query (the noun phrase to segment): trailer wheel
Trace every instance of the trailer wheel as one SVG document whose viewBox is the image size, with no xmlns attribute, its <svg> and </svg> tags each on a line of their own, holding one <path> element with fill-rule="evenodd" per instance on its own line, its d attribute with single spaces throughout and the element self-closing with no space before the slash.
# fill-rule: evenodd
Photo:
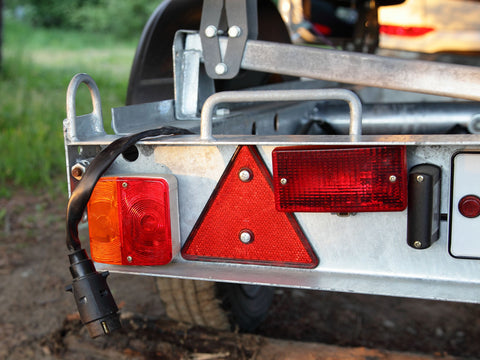
<svg viewBox="0 0 480 360">
<path fill-rule="evenodd" d="M 273 297 L 273 288 L 263 286 L 234 284 L 170 278 L 160 278 L 156 280 L 160 297 L 164 304 L 168 317 L 181 322 L 223 330 L 235 329 L 237 328 L 241 331 L 252 331 L 263 321 L 266 316 Z"/>
</svg>

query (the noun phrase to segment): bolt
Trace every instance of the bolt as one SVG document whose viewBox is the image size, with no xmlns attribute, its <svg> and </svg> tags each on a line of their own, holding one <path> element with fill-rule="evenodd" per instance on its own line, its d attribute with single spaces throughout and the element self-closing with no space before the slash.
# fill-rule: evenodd
<svg viewBox="0 0 480 360">
<path fill-rule="evenodd" d="M 415 248 L 420 248 L 422 247 L 422 243 L 419 241 L 415 241 L 413 245 L 414 245 Z"/>
<path fill-rule="evenodd" d="M 287 180 L 286 178 L 284 178 L 280 179 L 281 186 L 282 185 L 286 185 L 288 181 Z"/>
<path fill-rule="evenodd" d="M 395 175 L 391 175 L 389 178 L 389 181 L 393 183 L 397 181 L 397 177 Z"/>
<path fill-rule="evenodd" d="M 126 258 L 129 263 L 131 263 L 133 260 L 132 256 L 127 256 L 127 258 Z"/>
<path fill-rule="evenodd" d="M 237 37 L 241 36 L 242 32 L 241 28 L 239 26 L 233 25 L 235 26 L 231 26 L 228 30 L 228 33 L 229 37 L 233 38 L 237 38 Z"/>
<path fill-rule="evenodd" d="M 217 34 L 217 29 L 214 25 L 210 25 L 205 28 L 205 36 L 209 38 L 212 38 L 216 36 Z"/>
<path fill-rule="evenodd" d="M 218 63 L 215 67 L 215 73 L 218 75 L 223 75 L 227 73 L 228 69 L 227 65 L 223 63 Z"/>
<path fill-rule="evenodd" d="M 252 176 L 251 170 L 249 169 L 241 169 L 238 175 L 240 180 L 243 182 L 247 182 L 251 180 Z"/>
<path fill-rule="evenodd" d="M 422 175 L 418 175 L 416 179 L 418 183 L 419 182 L 420 183 L 424 181 L 424 176 Z"/>
<path fill-rule="evenodd" d="M 216 115 L 219 116 L 225 116 L 230 114 L 230 110 L 227 108 L 218 108 L 216 111 Z"/>
<path fill-rule="evenodd" d="M 81 180 L 86 169 L 84 165 L 81 163 L 77 163 L 72 167 L 71 171 L 71 175 L 77 180 Z"/>
<path fill-rule="evenodd" d="M 252 232 L 249 230 L 244 230 L 240 233 L 239 237 L 240 241 L 245 244 L 248 244 L 252 242 L 254 237 Z"/>
<path fill-rule="evenodd" d="M 123 188 L 127 188 L 128 186 L 127 182 L 123 182 L 122 185 Z"/>
</svg>

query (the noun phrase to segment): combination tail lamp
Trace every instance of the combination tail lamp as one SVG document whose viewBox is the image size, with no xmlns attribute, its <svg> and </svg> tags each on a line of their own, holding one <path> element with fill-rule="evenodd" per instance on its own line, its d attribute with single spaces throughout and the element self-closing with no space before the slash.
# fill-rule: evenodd
<svg viewBox="0 0 480 360">
<path fill-rule="evenodd" d="M 177 187 L 176 178 L 172 175 L 165 175 L 161 177 L 105 177 L 100 179 L 97 184 L 88 204 L 88 215 L 91 253 L 93 261 L 117 265 L 164 265 L 169 263 L 180 250 L 179 226 L 178 222 Z"/>
<path fill-rule="evenodd" d="M 146 180 L 127 178 L 100 180 L 100 188 L 108 188 L 109 192 L 96 192 L 93 197 L 93 202 L 90 207 L 105 210 L 105 197 L 110 197 L 111 208 L 106 207 L 107 215 L 97 215 L 97 221 L 117 231 L 117 238 L 104 236 L 98 226 L 94 232 L 97 239 L 94 244 L 94 253 L 101 258 L 114 259 L 119 262 L 140 264 L 153 259 L 157 263 L 165 262 L 174 255 L 175 249 L 171 241 L 176 235 L 172 226 L 168 226 L 172 217 L 169 208 L 155 209 L 158 204 L 170 204 L 173 198 L 172 193 L 177 188 L 174 180 L 166 178 Z M 108 334 L 121 327 L 119 311 L 106 281 L 109 272 L 100 273 L 96 271 L 94 264 L 82 247 L 78 234 L 78 226 L 96 186 L 103 174 L 118 156 L 143 138 L 151 137 L 190 134 L 187 130 L 171 127 L 157 128 L 117 139 L 101 151 L 93 160 L 73 192 L 68 203 L 66 220 L 67 232 L 66 243 L 69 250 L 70 270 L 73 280 L 72 284 L 66 288 L 73 293 L 81 319 L 92 337 Z M 140 230 L 146 231 L 151 237 L 142 237 L 134 244 L 131 240 Z M 166 253 L 158 251 L 159 246 L 165 249 L 165 244 L 169 242 L 171 251 Z M 104 249 L 106 243 L 120 244 L 120 248 Z"/>
</svg>

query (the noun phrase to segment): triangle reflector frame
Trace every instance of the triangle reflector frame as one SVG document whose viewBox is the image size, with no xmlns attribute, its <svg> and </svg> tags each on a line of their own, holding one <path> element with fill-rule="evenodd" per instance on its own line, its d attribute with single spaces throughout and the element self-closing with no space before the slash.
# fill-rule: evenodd
<svg viewBox="0 0 480 360">
<path fill-rule="evenodd" d="M 223 262 L 287 267 L 312 268 L 318 266 L 318 259 L 292 213 L 279 212 L 275 208 L 275 203 L 272 178 L 256 148 L 252 146 L 239 146 L 234 154 L 187 240 L 182 250 L 182 256 L 188 260 Z"/>
</svg>

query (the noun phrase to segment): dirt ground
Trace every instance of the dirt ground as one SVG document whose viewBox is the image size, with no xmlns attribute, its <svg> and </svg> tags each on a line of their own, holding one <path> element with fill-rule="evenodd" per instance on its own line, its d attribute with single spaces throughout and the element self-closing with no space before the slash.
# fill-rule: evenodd
<svg viewBox="0 0 480 360">
<path fill-rule="evenodd" d="M 33 196 L 19 191 L 11 199 L 0 199 L 0 359 L 256 359 L 429 359 L 480 358 L 480 305 L 415 300 L 407 299 L 284 289 L 277 289 L 271 313 L 255 334 L 240 334 L 233 332 L 221 332 L 180 324 L 167 319 L 157 295 L 153 278 L 148 278 L 114 274 L 110 276 L 110 285 L 122 312 L 123 329 L 107 337 L 91 340 L 79 321 L 72 295 L 64 290 L 70 279 L 66 248 L 64 244 L 64 211 L 66 199 L 59 189 L 59 194 Z"/>
</svg>

